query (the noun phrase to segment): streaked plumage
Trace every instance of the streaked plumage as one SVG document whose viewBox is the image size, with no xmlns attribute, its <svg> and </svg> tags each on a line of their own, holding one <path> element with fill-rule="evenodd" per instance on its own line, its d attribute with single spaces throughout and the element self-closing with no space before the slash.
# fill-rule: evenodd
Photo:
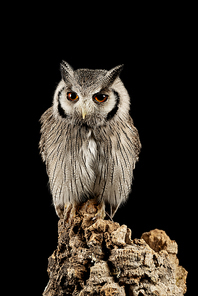
<svg viewBox="0 0 198 296">
<path fill-rule="evenodd" d="M 116 67 L 109 71 L 103 70 L 99 70 L 79 69 L 75 71 L 64 61 L 61 65 L 62 79 L 56 89 L 52 106 L 41 116 L 41 137 L 39 145 L 42 158 L 46 165 L 49 182 L 53 198 L 53 202 L 58 215 L 61 216 L 61 212 L 64 206 L 68 204 L 77 204 L 89 198 L 95 197 L 100 202 L 111 205 L 114 209 L 126 200 L 130 192 L 135 164 L 138 159 L 139 152 L 141 146 L 138 133 L 129 114 L 130 99 L 126 89 L 118 76 L 123 66 Z M 98 102 L 97 99 L 104 100 L 104 102 Z"/>
</svg>

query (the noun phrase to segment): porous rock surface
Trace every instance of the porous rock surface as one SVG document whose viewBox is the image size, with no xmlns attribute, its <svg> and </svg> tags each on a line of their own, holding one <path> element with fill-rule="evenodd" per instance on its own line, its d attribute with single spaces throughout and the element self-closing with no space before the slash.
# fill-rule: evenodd
<svg viewBox="0 0 198 296">
<path fill-rule="evenodd" d="M 67 295 L 92 296 L 98 295 L 109 296 L 122 296 L 126 295 L 131 296 L 144 296 L 148 295 L 173 296 L 180 296 L 185 294 L 186 290 L 186 282 L 187 272 L 179 263 L 177 256 L 178 247 L 176 242 L 170 239 L 163 230 L 156 229 L 143 234 L 141 239 L 137 239 L 131 240 L 131 230 L 125 225 L 120 226 L 117 222 L 102 219 L 98 213 L 97 205 L 93 201 L 88 201 L 80 206 L 76 211 L 74 217 L 69 220 L 65 217 L 59 220 L 58 227 L 58 244 L 57 248 L 49 258 L 48 269 L 49 281 L 43 294 L 45 296 L 63 296 Z"/>
</svg>

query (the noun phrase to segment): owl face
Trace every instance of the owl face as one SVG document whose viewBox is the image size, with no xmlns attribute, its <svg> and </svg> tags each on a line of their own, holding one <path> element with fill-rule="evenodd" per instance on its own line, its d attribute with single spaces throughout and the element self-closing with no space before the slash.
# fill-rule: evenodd
<svg viewBox="0 0 198 296">
<path fill-rule="evenodd" d="M 123 65 L 115 67 L 109 71 L 102 70 L 79 69 L 74 71 L 68 63 L 62 61 L 61 68 L 62 79 L 55 92 L 53 106 L 54 117 L 66 121 L 74 125 L 85 125 L 93 128 L 99 126 L 105 125 L 111 120 L 119 117 L 122 118 L 128 115 L 129 107 L 129 97 L 127 91 L 124 86 L 119 77 L 118 77 L 123 67 Z"/>
</svg>

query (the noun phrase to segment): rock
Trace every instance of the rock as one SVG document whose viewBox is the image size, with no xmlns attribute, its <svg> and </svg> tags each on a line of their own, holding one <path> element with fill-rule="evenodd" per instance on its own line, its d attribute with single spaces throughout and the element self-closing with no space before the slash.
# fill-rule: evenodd
<svg viewBox="0 0 198 296">
<path fill-rule="evenodd" d="M 103 219 L 104 215 L 99 211 L 101 210 L 93 200 L 90 200 L 75 209 L 75 215 L 69 219 L 68 216 L 59 220 L 58 227 L 58 246 L 49 259 L 48 267 L 49 281 L 47 286 L 43 294 L 45 296 L 61 296 L 66 295 L 93 296 L 97 295 L 110 296 L 122 296 L 126 295 L 133 296 L 158 295 L 163 296 L 180 296 L 185 294 L 186 290 L 186 282 L 187 272 L 179 263 L 177 256 L 178 247 L 176 242 L 170 239 L 164 231 L 156 229 L 142 234 L 141 239 L 137 239 L 131 240 L 131 230 L 125 225 L 120 226 L 119 223 Z"/>
<path fill-rule="evenodd" d="M 149 232 L 143 233 L 141 238 L 143 238 L 147 243 L 154 251 L 158 252 L 162 250 L 166 250 L 169 253 L 173 254 L 177 254 L 178 250 L 178 248 L 177 243 L 173 240 L 171 240 L 163 230 L 156 229 Z"/>
</svg>

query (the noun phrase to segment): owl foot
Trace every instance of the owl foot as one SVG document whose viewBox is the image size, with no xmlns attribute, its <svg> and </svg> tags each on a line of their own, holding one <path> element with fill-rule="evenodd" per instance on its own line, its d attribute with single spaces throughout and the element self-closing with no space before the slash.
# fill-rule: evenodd
<svg viewBox="0 0 198 296">
<path fill-rule="evenodd" d="M 116 207 L 111 205 L 108 206 L 107 204 L 106 215 L 111 219 L 109 220 L 113 221 L 113 217 L 114 217 L 120 205 L 119 203 Z"/>
<path fill-rule="evenodd" d="M 64 207 L 61 205 L 55 205 L 55 209 L 56 213 L 60 219 L 64 217 Z"/>
<path fill-rule="evenodd" d="M 110 206 L 110 213 L 112 220 L 115 215 L 120 205 L 119 203 L 116 207 Z"/>
<path fill-rule="evenodd" d="M 71 220 L 72 216 L 73 205 L 72 204 L 66 205 L 68 204 L 65 204 L 64 219 L 67 223 Z"/>
<path fill-rule="evenodd" d="M 111 221 L 113 221 L 113 217 L 111 217 L 111 215 L 106 211 L 105 210 L 106 215 L 110 218 Z"/>
<path fill-rule="evenodd" d="M 106 215 L 105 206 L 104 202 L 101 202 L 97 207 L 97 214 L 96 212 L 95 217 L 92 218 L 92 220 L 95 220 L 99 218 L 104 219 Z"/>
<path fill-rule="evenodd" d="M 66 203 L 64 207 L 59 205 L 54 207 L 56 208 L 55 209 L 57 214 L 60 219 L 64 219 L 67 223 L 71 222 L 72 218 L 76 217 L 75 216 L 76 210 L 76 206 L 72 204 L 68 203 L 67 205 Z"/>
</svg>

